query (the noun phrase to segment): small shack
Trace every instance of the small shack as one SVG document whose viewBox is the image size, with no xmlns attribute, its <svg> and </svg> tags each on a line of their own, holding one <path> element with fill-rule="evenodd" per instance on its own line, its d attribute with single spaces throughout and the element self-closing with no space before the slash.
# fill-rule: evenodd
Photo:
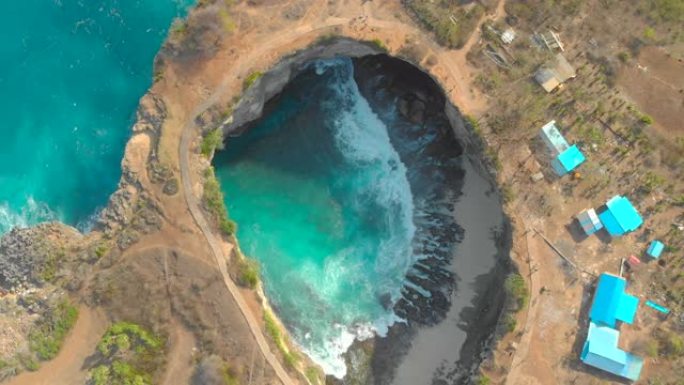
<svg viewBox="0 0 684 385">
<path fill-rule="evenodd" d="M 560 52 L 554 58 L 554 59 L 540 67 L 535 74 L 534 77 L 538 84 L 549 93 L 553 91 L 563 84 L 566 81 L 576 77 L 576 72 L 574 68 Z"/>
<path fill-rule="evenodd" d="M 619 331 L 609 327 L 598 325 L 590 321 L 588 336 L 580 356 L 581 360 L 586 364 L 611 373 L 618 376 L 634 381 L 638 380 L 643 364 L 643 358 L 624 351 L 618 347 Z"/>
<path fill-rule="evenodd" d="M 585 161 L 585 157 L 576 145 L 570 145 L 559 131 L 554 119 L 543 126 L 540 133 L 542 139 L 554 157 L 551 164 L 557 175 L 562 176 L 572 171 Z"/>
<path fill-rule="evenodd" d="M 591 309 L 589 315 L 590 320 L 599 325 L 604 325 L 615 329 L 618 321 L 629 324 L 633 323 L 639 302 L 638 298 L 625 292 L 626 282 L 624 278 L 608 273 L 602 273 L 599 278 L 597 287 Z"/>
<path fill-rule="evenodd" d="M 576 217 L 579 223 L 586 235 L 590 235 L 603 228 L 603 225 L 600 220 L 595 210 L 593 208 L 582 211 Z"/>
<path fill-rule="evenodd" d="M 620 195 L 616 195 L 607 201 L 604 212 L 599 213 L 599 218 L 610 235 L 614 237 L 623 235 L 627 233 L 635 230 L 643 224 L 643 219 L 628 199 Z"/>
<path fill-rule="evenodd" d="M 657 240 L 653 240 L 646 251 L 648 255 L 649 256 L 654 259 L 658 259 L 662 253 L 665 247 L 665 245 L 661 242 Z"/>
</svg>

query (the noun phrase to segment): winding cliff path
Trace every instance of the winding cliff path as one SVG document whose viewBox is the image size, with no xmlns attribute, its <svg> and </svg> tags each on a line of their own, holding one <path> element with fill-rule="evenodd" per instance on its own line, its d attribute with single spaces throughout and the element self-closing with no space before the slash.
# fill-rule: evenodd
<svg viewBox="0 0 684 385">
<path fill-rule="evenodd" d="M 211 249 L 223 280 L 231 295 L 237 304 L 247 323 L 256 341 L 258 346 L 266 360 L 273 369 L 283 385 L 291 385 L 295 384 L 271 350 L 260 328 L 260 324 L 254 317 L 238 288 L 228 274 L 226 262 L 220 243 L 213 234 L 212 228 L 210 227 L 201 210 L 199 201 L 193 193 L 191 175 L 189 164 L 189 147 L 190 139 L 195 127 L 193 119 L 185 125 L 183 130 L 180 143 L 180 166 L 184 195 L 189 211 L 205 238 Z M 200 105 L 197 110 L 202 111 L 210 106 L 213 98 Z"/>
</svg>

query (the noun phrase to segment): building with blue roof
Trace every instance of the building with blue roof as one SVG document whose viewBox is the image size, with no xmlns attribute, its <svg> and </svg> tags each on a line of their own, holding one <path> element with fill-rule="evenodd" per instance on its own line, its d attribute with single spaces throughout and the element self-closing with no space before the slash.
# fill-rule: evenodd
<svg viewBox="0 0 684 385">
<path fill-rule="evenodd" d="M 562 176 L 575 169 L 587 159 L 585 157 L 576 145 L 573 145 L 560 154 L 552 161 L 552 165 L 556 173 L 560 176 Z"/>
<path fill-rule="evenodd" d="M 589 315 L 590 320 L 588 335 L 579 358 L 586 364 L 630 380 L 635 381 L 639 378 L 643 363 L 643 358 L 624 351 L 618 347 L 620 333 L 617 329 L 617 321 L 633 324 L 639 302 L 638 298 L 625 292 L 626 282 L 624 278 L 607 273 L 602 273 L 599 277 L 596 291 Z"/>
<path fill-rule="evenodd" d="M 542 127 L 540 135 L 546 145 L 553 155 L 552 166 L 557 175 L 562 176 L 573 170 L 586 160 L 585 157 L 576 145 L 570 145 L 557 128 L 555 120 L 552 120 Z"/>
<path fill-rule="evenodd" d="M 643 219 L 629 200 L 625 197 L 617 195 L 607 201 L 605 211 L 599 213 L 599 218 L 608 232 L 612 236 L 621 236 L 628 232 L 633 231 L 640 227 L 643 223 Z"/>
<path fill-rule="evenodd" d="M 658 259 L 662 253 L 665 247 L 665 245 L 661 242 L 657 240 L 653 240 L 655 241 L 652 241 L 647 250 L 647 254 L 651 257 L 655 259 Z"/>
<path fill-rule="evenodd" d="M 621 377 L 634 381 L 638 380 L 643 364 L 643 358 L 624 351 L 618 347 L 619 331 L 607 326 L 599 325 L 590 321 L 588 336 L 580 356 L 581 360 L 586 364 L 608 372 Z"/>
<path fill-rule="evenodd" d="M 599 278 L 597 287 L 591 309 L 589 315 L 590 320 L 597 324 L 615 328 L 618 321 L 630 324 L 633 322 L 639 302 L 638 298 L 625 292 L 626 284 L 626 279 L 607 273 L 602 273 Z"/>
</svg>

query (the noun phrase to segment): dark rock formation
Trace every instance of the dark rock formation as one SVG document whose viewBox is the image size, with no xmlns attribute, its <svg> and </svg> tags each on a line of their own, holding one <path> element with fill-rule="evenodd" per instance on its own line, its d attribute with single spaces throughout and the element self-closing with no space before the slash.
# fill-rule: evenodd
<svg viewBox="0 0 684 385">
<path fill-rule="evenodd" d="M 32 286 L 42 285 L 45 281 L 55 277 L 63 272 L 58 271 L 63 264 L 73 257 L 71 253 L 71 247 L 81 241 L 82 235 L 78 230 L 60 223 L 48 223 L 25 229 L 15 228 L 0 238 L 0 288 L 11 293 Z"/>
</svg>

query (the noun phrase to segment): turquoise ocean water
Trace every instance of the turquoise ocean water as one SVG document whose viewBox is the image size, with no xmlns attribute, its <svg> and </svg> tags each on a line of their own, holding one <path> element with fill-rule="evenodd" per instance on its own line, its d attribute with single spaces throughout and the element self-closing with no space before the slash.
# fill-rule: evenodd
<svg viewBox="0 0 684 385">
<path fill-rule="evenodd" d="M 228 140 L 226 148 L 214 161 L 231 217 L 240 225 L 237 234 L 244 252 L 260 261 L 267 295 L 297 343 L 329 373 L 341 377 L 346 369 L 341 356 L 356 337 L 366 338 L 376 332 L 382 335 L 397 318 L 390 307 L 399 297 L 406 273 L 413 263 L 411 243 L 414 233 L 412 197 L 406 170 L 390 141 L 386 127 L 362 96 L 353 78 L 353 66 L 349 58 L 314 62 L 315 69 L 300 76 L 285 89 L 276 106 L 246 134 Z"/>
<path fill-rule="evenodd" d="M 3 22 L 0 28 L 0 152 L 0 235 L 14 226 L 24 226 L 47 220 L 58 219 L 85 229 L 90 219 L 107 201 L 108 197 L 115 189 L 120 176 L 120 163 L 139 99 L 151 84 L 153 59 L 173 18 L 184 14 L 191 0 L 23 0 L 3 2 Z"/>
</svg>

